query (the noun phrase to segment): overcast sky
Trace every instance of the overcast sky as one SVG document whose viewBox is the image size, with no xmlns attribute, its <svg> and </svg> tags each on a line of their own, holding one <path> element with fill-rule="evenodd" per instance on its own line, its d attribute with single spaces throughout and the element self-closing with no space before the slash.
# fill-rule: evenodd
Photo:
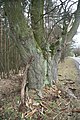
<svg viewBox="0 0 80 120">
<path fill-rule="evenodd" d="M 80 47 L 80 27 L 79 25 L 77 32 L 78 33 L 74 36 L 73 40 L 75 41 L 75 45 L 76 47 Z"/>
</svg>

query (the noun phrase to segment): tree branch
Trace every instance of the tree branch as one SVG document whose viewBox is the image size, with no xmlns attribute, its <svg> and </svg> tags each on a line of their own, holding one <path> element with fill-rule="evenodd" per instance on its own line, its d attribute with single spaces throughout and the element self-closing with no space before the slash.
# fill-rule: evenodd
<svg viewBox="0 0 80 120">
<path fill-rule="evenodd" d="M 76 11 L 74 15 L 75 19 L 74 23 L 73 23 L 72 27 L 68 33 L 67 34 L 67 40 L 70 41 L 71 41 L 75 34 L 76 34 L 78 27 L 80 23 L 80 0 L 78 0 L 77 10 Z"/>
</svg>

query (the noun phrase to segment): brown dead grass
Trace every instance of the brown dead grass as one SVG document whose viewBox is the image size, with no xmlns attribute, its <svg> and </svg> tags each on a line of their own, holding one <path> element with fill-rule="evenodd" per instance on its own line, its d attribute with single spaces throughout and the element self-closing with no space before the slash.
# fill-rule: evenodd
<svg viewBox="0 0 80 120">
<path fill-rule="evenodd" d="M 71 58 L 66 58 L 63 63 L 60 63 L 58 67 L 58 73 L 59 77 L 57 78 L 59 78 L 58 83 L 59 88 L 62 87 L 65 89 L 67 88 L 65 87 L 67 87 L 72 90 L 77 98 L 80 99 L 80 91 L 79 93 L 80 89 L 80 80 L 79 76 L 80 78 L 79 72 L 73 59 Z"/>
<path fill-rule="evenodd" d="M 78 71 L 75 64 L 74 60 L 71 58 L 66 58 L 63 63 L 60 63 L 58 69 L 58 74 L 59 72 L 58 76 L 59 74 L 59 80 L 64 80 L 69 79 L 74 81 L 78 79 Z"/>
</svg>

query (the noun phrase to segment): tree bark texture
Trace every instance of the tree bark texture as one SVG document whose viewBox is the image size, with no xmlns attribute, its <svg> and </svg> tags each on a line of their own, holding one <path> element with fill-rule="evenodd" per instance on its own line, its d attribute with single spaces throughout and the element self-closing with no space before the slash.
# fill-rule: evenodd
<svg viewBox="0 0 80 120">
<path fill-rule="evenodd" d="M 22 11 L 21 0 L 16 0 L 18 1 L 4 1 L 5 5 L 4 6 L 4 11 L 5 11 L 8 18 L 10 29 L 11 33 L 10 34 L 14 42 L 15 43 L 18 50 L 25 65 L 27 64 L 27 62 L 32 55 L 34 57 L 34 61 L 32 62 L 28 72 L 28 87 L 30 88 L 41 89 L 43 87 L 46 76 L 45 70 L 47 69 L 48 71 L 48 79 L 50 82 L 51 85 L 52 83 L 53 82 L 51 81 L 59 79 L 57 77 L 57 68 L 56 68 L 58 63 L 57 62 L 58 59 L 56 55 L 52 58 L 50 57 L 48 61 L 48 65 L 46 68 L 45 63 L 45 58 L 43 53 L 45 50 L 44 51 L 45 45 L 44 34 L 43 21 L 41 16 L 43 12 L 43 4 L 44 4 L 43 0 L 32 0 L 32 12 L 31 10 L 32 23 L 33 33 L 32 31 L 29 27 Z M 41 8 L 40 7 L 38 11 L 38 7 L 39 5 Z M 35 6 L 36 3 L 38 6 Z M 33 11 L 35 10 L 36 12 Z M 39 3 L 40 2 L 42 3 Z M 40 19 L 42 20 L 39 20 Z M 38 20 L 40 21 L 37 21 Z"/>
</svg>

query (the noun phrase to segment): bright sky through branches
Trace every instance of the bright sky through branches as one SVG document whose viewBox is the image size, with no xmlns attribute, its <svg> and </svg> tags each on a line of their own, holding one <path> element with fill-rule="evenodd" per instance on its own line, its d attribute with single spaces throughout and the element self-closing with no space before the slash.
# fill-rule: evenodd
<svg viewBox="0 0 80 120">
<path fill-rule="evenodd" d="M 76 34 L 73 38 L 73 41 L 75 41 L 74 45 L 76 46 L 74 47 L 80 47 L 80 26 L 79 26 Z M 77 3 L 72 6 L 72 11 L 74 12 L 77 8 Z M 70 6 L 73 2 L 77 2 L 77 0 L 71 0 L 68 2 L 68 6 Z M 57 3 L 60 3 L 60 0 L 57 0 Z M 65 0 L 61 0 L 63 3 Z M 53 0 L 53 1 L 54 1 L 55 0 Z M 67 1 L 69 0 L 66 0 Z"/>
<path fill-rule="evenodd" d="M 74 36 L 73 40 L 75 41 L 75 45 L 74 43 L 75 47 L 80 47 L 80 27 L 79 25 L 77 32 L 78 33 Z"/>
</svg>

